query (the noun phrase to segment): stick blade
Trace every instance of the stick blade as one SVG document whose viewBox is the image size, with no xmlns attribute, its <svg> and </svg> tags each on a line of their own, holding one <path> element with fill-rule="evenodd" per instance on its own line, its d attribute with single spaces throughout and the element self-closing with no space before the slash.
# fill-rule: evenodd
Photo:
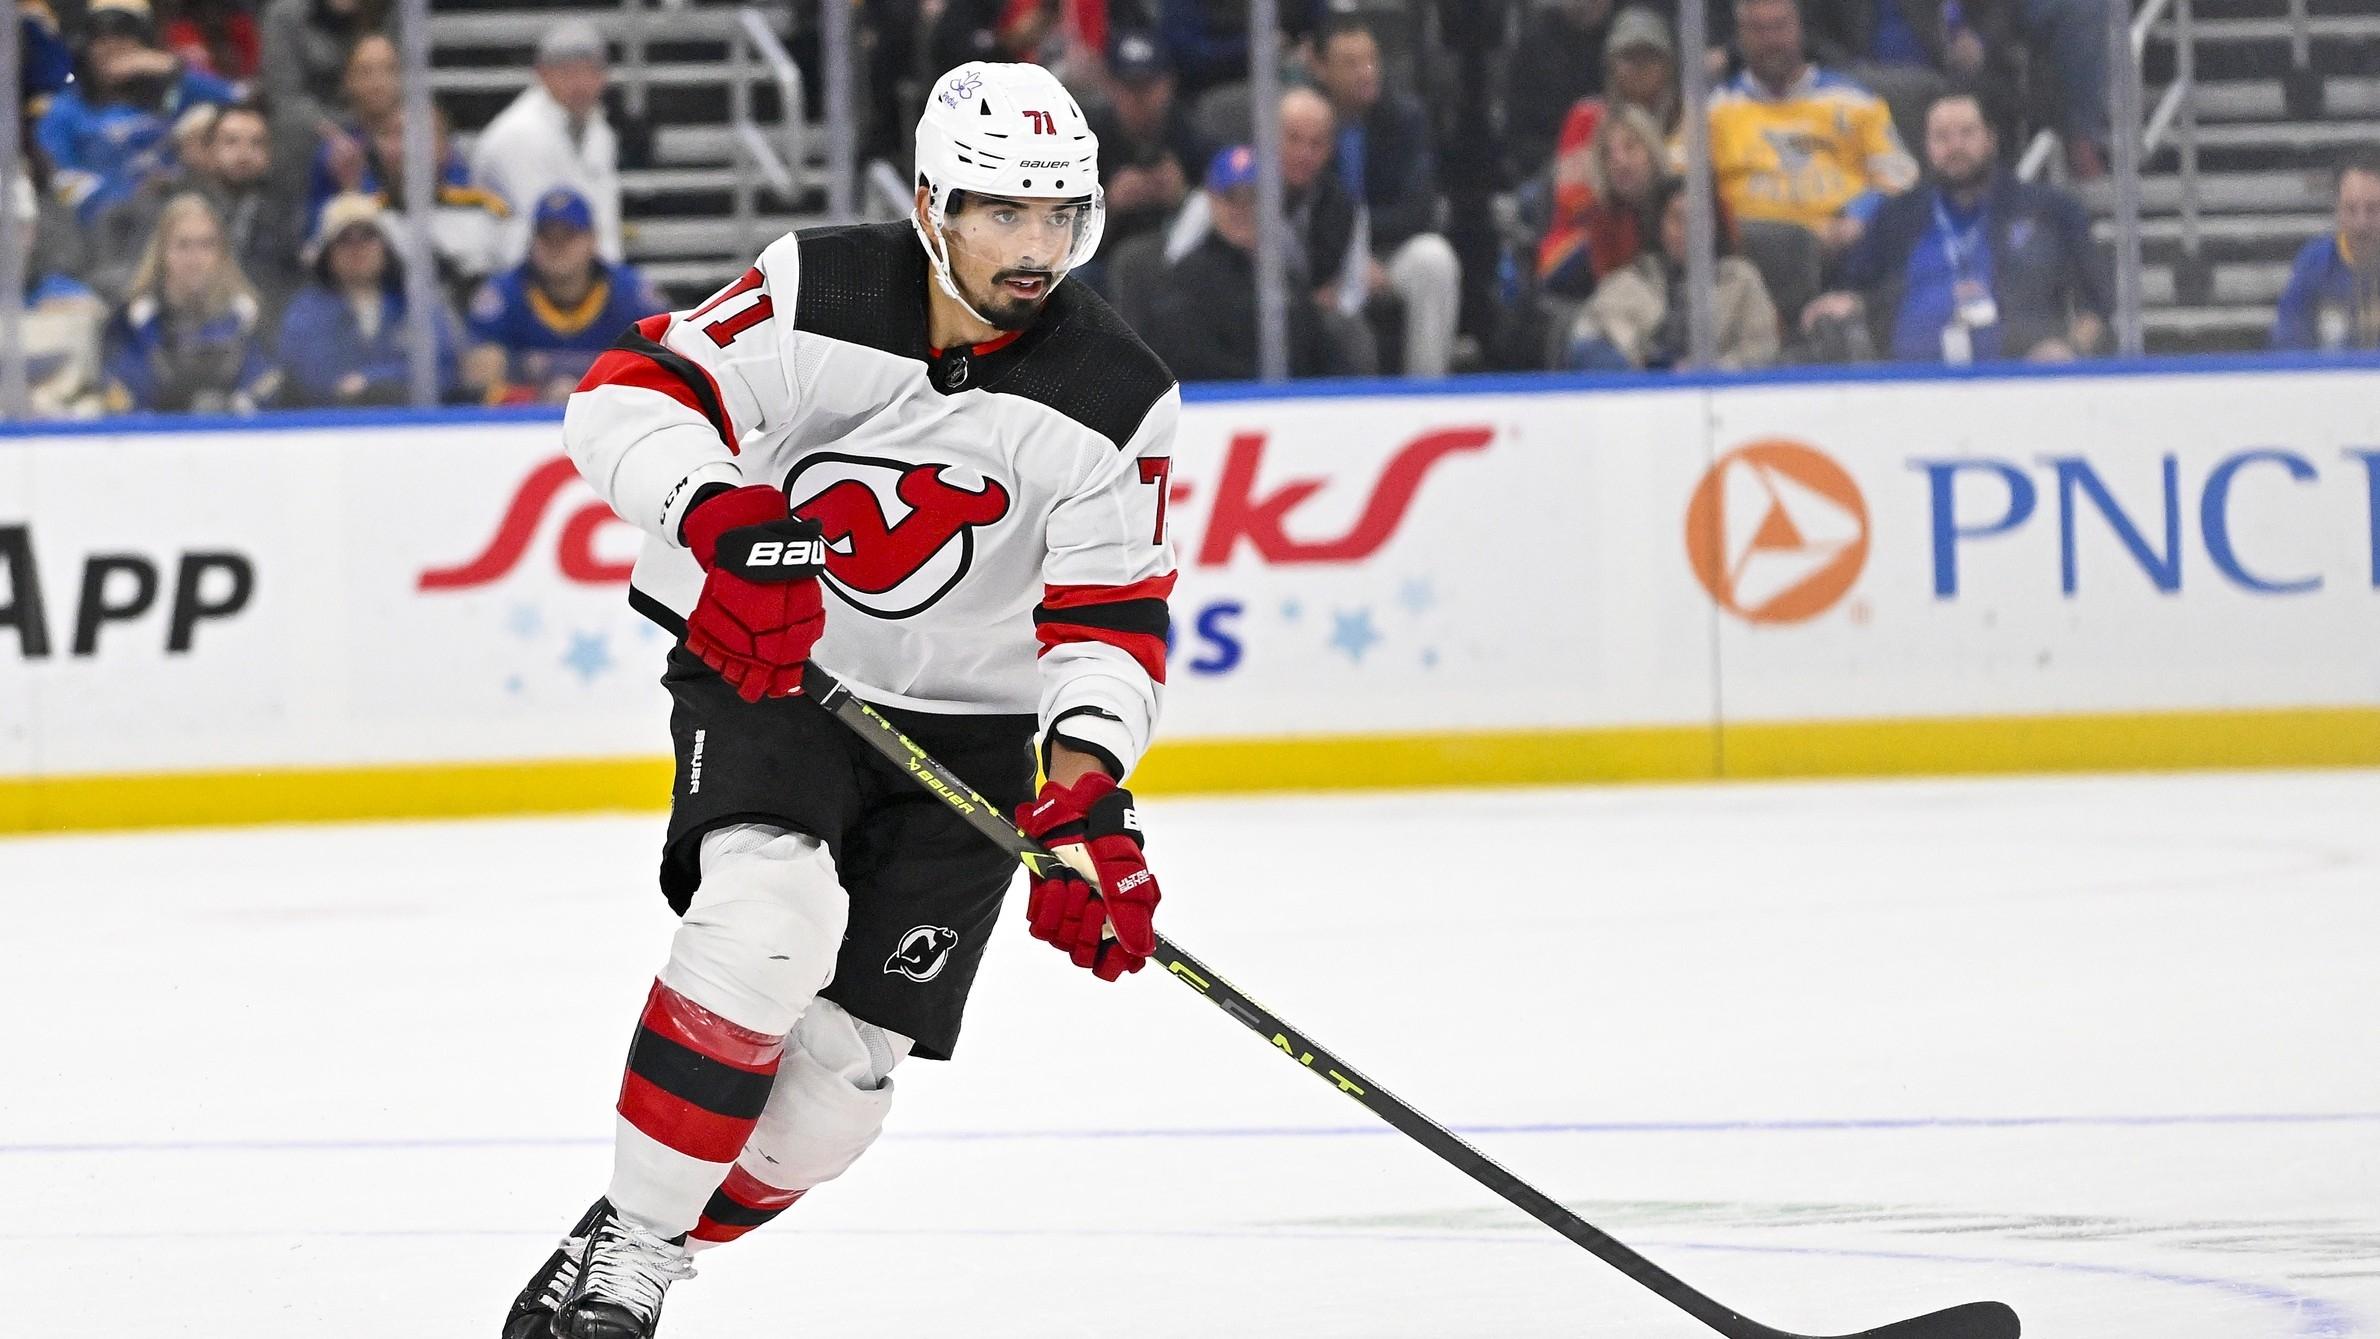
<svg viewBox="0 0 2380 1339">
<path fill-rule="evenodd" d="M 1847 1339 L 2018 1339 L 2022 1329 L 2016 1312 L 2005 1304 L 1994 1300 L 1966 1304 L 1863 1332 Z"/>
</svg>

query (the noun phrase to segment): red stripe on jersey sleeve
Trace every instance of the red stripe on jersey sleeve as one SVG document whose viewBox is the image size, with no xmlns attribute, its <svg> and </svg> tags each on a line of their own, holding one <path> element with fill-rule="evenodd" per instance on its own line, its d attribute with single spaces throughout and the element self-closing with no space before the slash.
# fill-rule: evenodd
<svg viewBox="0 0 2380 1339">
<path fill-rule="evenodd" d="M 1154 683 L 1163 684 L 1166 679 L 1166 645 L 1164 636 L 1071 624 L 1045 621 L 1037 624 L 1036 633 L 1042 655 L 1064 644 L 1092 642 L 1113 646 L 1130 654 Z"/>
<path fill-rule="evenodd" d="M 1110 604 L 1142 599 L 1169 600 L 1177 581 L 1178 573 L 1168 573 L 1123 586 L 1067 585 L 1046 585 L 1042 604 L 1045 609 L 1060 610 L 1098 604 Z"/>
<path fill-rule="evenodd" d="M 1155 683 L 1164 683 L 1168 620 L 1166 602 L 1176 584 L 1176 574 L 1169 573 L 1121 586 L 1049 585 L 1034 614 L 1041 655 L 1063 644 L 1094 642 L 1119 648 L 1134 658 Z"/>
<path fill-rule="evenodd" d="M 713 425 L 732 454 L 739 451 L 737 435 L 716 380 L 707 369 L 660 343 L 672 317 L 663 313 L 639 320 L 620 343 L 600 354 L 576 389 L 583 392 L 604 385 L 629 386 L 658 391 L 683 405 Z"/>
</svg>

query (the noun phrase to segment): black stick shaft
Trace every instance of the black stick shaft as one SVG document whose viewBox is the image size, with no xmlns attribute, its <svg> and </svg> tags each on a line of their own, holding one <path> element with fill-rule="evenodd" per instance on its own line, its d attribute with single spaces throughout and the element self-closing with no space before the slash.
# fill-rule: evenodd
<svg viewBox="0 0 2380 1339">
<path fill-rule="evenodd" d="M 1719 1303 L 1590 1224 L 1290 1026 L 1164 936 L 1157 935 L 1154 960 L 1236 1020 L 1389 1124 L 1490 1190 L 1728 1339 L 1803 1339 L 1749 1319 Z M 1035 876 L 1065 862 L 1016 828 L 1007 815 L 943 767 L 885 717 L 813 665 L 805 679 L 804 692 L 995 844 L 1015 857 Z M 1865 1332 L 1866 1339 L 2015 1339 L 2019 1332 L 2015 1313 L 1997 1303 L 1977 1303 Z"/>
<path fill-rule="evenodd" d="M 1775 1334 L 1715 1302 L 1582 1219 L 1294 1029 L 1163 935 L 1158 935 L 1154 960 L 1253 1032 L 1487 1188 L 1724 1335 L 1745 1339 Z M 944 768 L 888 720 L 838 682 L 824 687 L 820 671 L 812 670 L 807 687 L 814 699 L 991 841 L 1014 856 L 1032 873 L 1063 866 L 1059 858 L 1025 835 L 998 808 Z"/>
</svg>

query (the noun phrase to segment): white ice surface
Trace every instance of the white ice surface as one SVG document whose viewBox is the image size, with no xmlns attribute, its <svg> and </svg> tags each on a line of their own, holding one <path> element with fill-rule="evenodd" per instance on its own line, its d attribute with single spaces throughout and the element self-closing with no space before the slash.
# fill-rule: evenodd
<svg viewBox="0 0 2380 1339">
<path fill-rule="evenodd" d="M 1838 1333 L 1977 1297 L 2011 1301 L 2034 1336 L 2254 1339 L 2380 1332 L 2380 772 L 1892 784 L 1795 784 L 1148 803 L 1164 930 L 1287 1018 L 1581 1213 L 1751 1316 L 1791 1329 Z M 41 1338 L 492 1336 L 510 1294 L 606 1177 L 611 1106 L 626 1038 L 670 923 L 651 885 L 659 817 L 382 825 L 0 841 L 0 1333 Z M 904 1066 L 890 1134 L 851 1174 L 705 1265 L 670 1301 L 670 1337 L 1694 1336 L 1702 1329 L 1423 1153 L 1174 982 L 1150 973 L 1107 988 L 1025 936 L 1010 910 L 979 985 L 957 1064 Z"/>
</svg>

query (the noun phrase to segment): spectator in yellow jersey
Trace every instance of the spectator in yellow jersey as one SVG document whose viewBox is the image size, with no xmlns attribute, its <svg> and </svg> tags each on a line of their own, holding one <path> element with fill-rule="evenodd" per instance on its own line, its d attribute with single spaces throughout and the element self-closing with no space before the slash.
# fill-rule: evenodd
<svg viewBox="0 0 2380 1339">
<path fill-rule="evenodd" d="M 1744 71 L 1713 97 L 1709 113 L 1712 160 L 1724 202 L 1744 225 L 1791 224 L 1814 233 L 1828 257 L 1840 255 L 1854 243 L 1883 200 L 1912 186 L 1918 168 L 1895 131 L 1887 104 L 1851 80 L 1812 64 L 1807 57 L 1798 0 L 1736 0 L 1735 13 Z"/>
</svg>

